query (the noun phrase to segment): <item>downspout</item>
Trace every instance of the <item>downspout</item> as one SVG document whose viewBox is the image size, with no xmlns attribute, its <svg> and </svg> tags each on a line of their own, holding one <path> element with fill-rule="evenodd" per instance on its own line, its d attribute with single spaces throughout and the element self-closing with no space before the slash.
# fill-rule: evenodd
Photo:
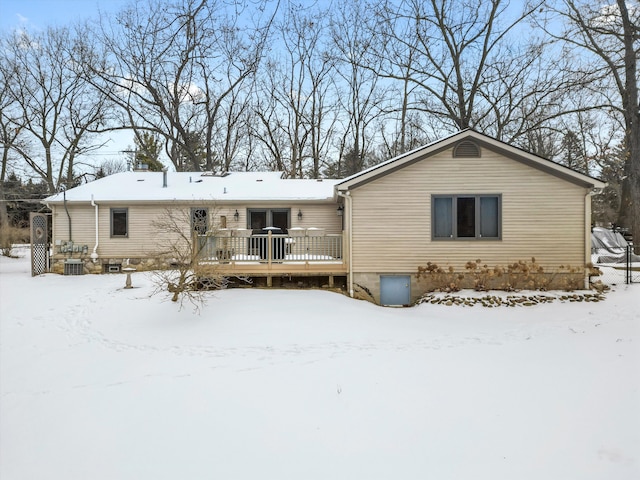
<svg viewBox="0 0 640 480">
<path fill-rule="evenodd" d="M 55 215 L 53 215 L 53 211 L 50 206 L 49 202 L 43 202 L 47 209 L 52 212 L 51 217 L 51 229 L 53 238 L 55 238 L 56 227 L 55 222 Z M 49 246 L 47 256 L 47 269 L 50 269 L 54 251 L 52 247 L 53 247 L 53 243 L 50 243 Z"/>
<path fill-rule="evenodd" d="M 585 204 L 584 208 L 585 216 L 585 226 L 584 230 L 585 234 L 584 245 L 585 252 L 584 256 L 585 262 L 585 269 L 584 288 L 589 290 L 590 286 L 589 279 L 590 281 L 589 270 L 586 266 L 591 263 L 591 216 L 592 212 L 591 205 L 591 197 L 601 191 L 600 189 L 592 188 L 587 190 L 585 197 Z"/>
<path fill-rule="evenodd" d="M 69 240 L 68 241 L 71 245 L 72 241 L 72 224 L 70 215 L 67 207 L 66 194 L 66 188 L 63 187 L 63 200 L 64 208 L 66 212 L 68 219 Z M 72 248 L 70 248 L 68 257 L 71 258 L 73 257 L 73 252 Z"/>
<path fill-rule="evenodd" d="M 72 242 L 72 227 L 71 218 L 67 207 L 66 194 L 66 188 L 64 188 L 63 191 L 63 202 L 66 213 L 68 217 L 69 240 L 69 242 Z"/>
<path fill-rule="evenodd" d="M 92 193 L 91 200 L 91 204 L 95 209 L 95 245 L 91 254 L 90 257 L 93 263 L 96 264 L 99 257 L 97 251 L 99 244 L 99 226 L 98 228 L 99 209 L 98 205 L 94 201 L 94 197 Z"/>
<path fill-rule="evenodd" d="M 353 264 L 352 257 L 353 259 L 352 251 L 353 245 L 352 238 L 353 240 L 352 217 L 352 198 L 349 191 L 344 194 L 337 190 L 337 195 L 345 199 L 345 205 L 346 225 L 348 228 L 348 240 L 349 246 L 348 250 L 349 260 L 348 274 L 349 292 L 350 297 L 353 298 L 354 296 L 353 279 Z"/>
</svg>

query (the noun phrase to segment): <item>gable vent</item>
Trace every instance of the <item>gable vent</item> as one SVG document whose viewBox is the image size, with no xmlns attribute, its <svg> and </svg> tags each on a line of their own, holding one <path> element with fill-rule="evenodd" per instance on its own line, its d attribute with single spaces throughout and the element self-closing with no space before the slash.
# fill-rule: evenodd
<svg viewBox="0 0 640 480">
<path fill-rule="evenodd" d="M 457 144 L 454 148 L 453 153 L 453 157 L 480 157 L 480 147 L 472 141 L 462 141 Z"/>
</svg>

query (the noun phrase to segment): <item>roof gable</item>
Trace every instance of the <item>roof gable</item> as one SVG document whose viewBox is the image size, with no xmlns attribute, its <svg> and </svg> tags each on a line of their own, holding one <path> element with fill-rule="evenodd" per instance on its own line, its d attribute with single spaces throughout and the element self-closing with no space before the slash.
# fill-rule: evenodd
<svg viewBox="0 0 640 480">
<path fill-rule="evenodd" d="M 498 153 L 510 159 L 540 170 L 574 184 L 588 188 L 603 188 L 606 184 L 599 180 L 583 174 L 571 169 L 475 131 L 467 129 L 408 152 L 357 173 L 340 181 L 337 185 L 338 191 L 344 191 L 356 188 L 417 162 L 423 161 L 436 154 L 448 149 L 454 149 L 455 157 L 464 157 L 469 158 L 481 155 L 482 149 L 488 149 Z"/>
</svg>

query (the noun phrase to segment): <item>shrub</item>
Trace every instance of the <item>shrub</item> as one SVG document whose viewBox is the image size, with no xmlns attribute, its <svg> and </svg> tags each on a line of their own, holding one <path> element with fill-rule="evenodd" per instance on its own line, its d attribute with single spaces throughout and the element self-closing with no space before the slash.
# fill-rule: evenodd
<svg viewBox="0 0 640 480">
<path fill-rule="evenodd" d="M 460 283 L 464 278 L 464 274 L 455 274 L 453 267 L 449 266 L 447 270 L 445 270 L 434 263 L 428 262 L 426 267 L 418 267 L 417 279 L 424 278 L 429 280 L 430 290 L 450 293 L 459 291 L 461 288 Z"/>
<path fill-rule="evenodd" d="M 472 288 L 477 291 L 487 291 L 493 289 L 509 291 L 526 290 L 536 290 L 545 291 L 551 288 L 555 288 L 567 291 L 573 291 L 582 287 L 585 268 L 574 267 L 561 265 L 554 271 L 546 271 L 533 257 L 529 260 L 520 260 L 504 267 L 499 265 L 492 267 L 478 259 L 465 263 L 465 273 L 456 272 L 451 265 L 445 269 L 434 263 L 428 261 L 426 266 L 418 266 L 417 279 L 426 279 L 428 291 L 453 292 L 458 291 L 462 288 Z M 598 275 L 591 268 L 589 271 L 591 275 Z M 563 275 L 558 278 L 559 273 Z"/>
<path fill-rule="evenodd" d="M 25 243 L 29 241 L 29 228 L 20 228 L 8 225 L 4 225 L 0 227 L 0 255 L 8 257 L 12 257 L 14 256 L 12 252 L 14 246 L 19 243 Z"/>
</svg>

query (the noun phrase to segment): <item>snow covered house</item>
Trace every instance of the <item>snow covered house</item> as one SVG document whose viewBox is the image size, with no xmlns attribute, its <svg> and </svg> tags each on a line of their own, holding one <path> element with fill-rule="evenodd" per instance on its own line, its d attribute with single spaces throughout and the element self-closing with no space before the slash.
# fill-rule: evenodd
<svg viewBox="0 0 640 480">
<path fill-rule="evenodd" d="M 71 270 L 82 260 L 82 270 L 92 273 L 117 272 L 126 266 L 142 271 L 167 266 L 178 260 L 167 249 L 172 242 L 180 242 L 180 233 L 192 236 L 201 261 L 219 264 L 219 273 L 240 276 L 267 277 L 270 285 L 274 276 L 327 276 L 332 284 L 334 275 L 346 276 L 346 265 L 343 253 L 342 219 L 334 193 L 335 180 L 315 180 L 283 179 L 280 172 L 235 172 L 218 175 L 199 172 L 161 172 L 135 171 L 115 174 L 55 195 L 43 200 L 52 210 L 54 252 L 52 270 L 60 273 Z"/>
<path fill-rule="evenodd" d="M 434 285 L 415 274 L 422 268 L 435 265 L 468 283 L 479 275 L 469 270 L 469 263 L 479 259 L 490 268 L 535 259 L 536 268 L 542 267 L 546 275 L 577 279 L 583 287 L 590 255 L 591 194 L 605 183 L 473 131 L 464 130 L 341 180 L 312 180 L 284 179 L 276 172 L 237 172 L 219 175 L 189 172 L 123 172 L 69 190 L 45 199 L 53 213 L 53 271 L 64 272 L 80 263 L 85 273 L 119 271 L 124 264 L 142 270 L 170 264 L 174 259 L 160 253 L 156 220 L 168 211 L 185 211 L 184 228 L 193 234 L 202 262 L 215 264 L 219 274 L 266 277 L 269 286 L 274 278 L 311 276 L 328 278 L 329 285 L 340 276 L 351 295 L 369 297 L 381 305 L 407 305 Z"/>
<path fill-rule="evenodd" d="M 350 290 L 365 287 L 378 303 L 389 305 L 409 304 L 425 291 L 445 282 L 459 282 L 465 287 L 472 287 L 475 281 L 488 282 L 496 268 L 506 273 L 495 279 L 496 287 L 519 279 L 531 272 L 521 272 L 518 279 L 506 274 L 509 265 L 521 265 L 512 269 L 516 278 L 519 270 L 543 269 L 547 282 L 553 280 L 550 287 L 571 281 L 584 288 L 587 275 L 585 267 L 590 258 L 591 194 L 606 185 L 602 182 L 474 131 L 464 130 L 363 171 L 343 180 L 336 185 L 337 196 L 345 200 L 345 217 L 351 253 L 348 264 Z M 420 277 L 416 274 L 419 268 L 425 269 Z"/>
</svg>

